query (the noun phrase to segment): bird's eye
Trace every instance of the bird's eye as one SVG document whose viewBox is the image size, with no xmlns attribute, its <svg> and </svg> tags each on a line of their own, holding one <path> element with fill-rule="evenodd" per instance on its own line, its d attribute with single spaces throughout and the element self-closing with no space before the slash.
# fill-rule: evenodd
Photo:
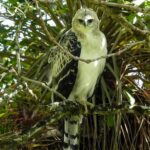
<svg viewBox="0 0 150 150">
<path fill-rule="evenodd" d="M 89 19 L 87 22 L 90 24 L 91 23 L 92 23 L 94 19 Z"/>
<path fill-rule="evenodd" d="M 84 23 L 84 20 L 80 19 L 78 19 L 79 23 L 82 23 L 80 24 Z"/>
</svg>

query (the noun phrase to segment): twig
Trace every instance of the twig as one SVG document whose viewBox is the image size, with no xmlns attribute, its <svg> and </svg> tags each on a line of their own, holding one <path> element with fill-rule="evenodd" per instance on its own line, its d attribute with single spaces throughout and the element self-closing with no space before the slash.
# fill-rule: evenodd
<svg viewBox="0 0 150 150">
<path fill-rule="evenodd" d="M 121 22 L 122 23 L 129 28 L 133 29 L 132 30 L 145 36 L 150 35 L 150 31 L 148 30 L 143 30 L 135 26 L 128 21 L 127 22 L 126 18 L 121 15 L 117 15 L 119 16 L 117 17 Z"/>
<path fill-rule="evenodd" d="M 132 43 L 130 45 L 119 51 L 115 53 L 107 54 L 109 55 L 99 57 L 94 59 L 83 59 L 78 57 L 74 57 L 73 55 L 73 59 L 82 61 L 86 63 L 90 63 L 94 61 L 96 61 L 100 59 L 103 59 L 115 56 L 117 56 L 128 50 L 129 50 L 133 47 L 140 44 L 144 44 L 146 42 L 144 41 L 140 41 Z"/>
<path fill-rule="evenodd" d="M 18 74 L 15 69 L 11 66 L 9 67 L 5 67 L 0 64 L 0 69 L 7 73 L 16 74 L 14 75 L 18 76 Z"/>
<path fill-rule="evenodd" d="M 52 92 L 58 96 L 63 100 L 67 100 L 62 94 L 58 92 L 54 89 L 48 87 L 45 83 L 31 79 L 28 78 L 24 76 L 21 76 L 22 79 L 26 81 L 31 82 L 35 84 L 39 85 L 43 87 L 49 91 Z"/>
<path fill-rule="evenodd" d="M 18 7 L 16 7 L 16 11 L 17 10 L 21 12 L 21 19 L 18 25 L 16 32 L 15 38 L 14 39 L 16 47 L 16 51 L 17 63 L 17 70 L 18 68 L 17 72 L 19 76 L 21 73 L 21 55 L 20 57 L 21 54 L 19 41 L 19 37 L 20 33 L 23 23 L 23 22 L 26 17 L 25 15 L 28 10 L 28 8 L 27 6 L 24 12 Z"/>
<path fill-rule="evenodd" d="M 11 53 L 7 52 L 0 51 L 0 56 L 3 57 L 13 58 L 13 60 L 15 56 L 16 58 L 16 55 Z M 27 62 L 31 61 L 35 61 L 36 59 L 32 57 L 28 56 L 20 55 L 21 60 L 23 58 L 25 62 L 26 59 Z"/>
<path fill-rule="evenodd" d="M 101 1 L 93 1 L 90 3 L 97 5 L 102 5 L 109 6 L 117 8 L 122 8 L 130 11 L 139 12 L 147 13 L 150 12 L 150 8 L 141 8 L 136 6 L 124 4 L 115 3 L 111 2 Z"/>
<path fill-rule="evenodd" d="M 90 63 L 98 60 L 107 58 L 120 55 L 121 54 L 126 51 L 131 49 L 133 47 L 140 44 L 144 44 L 146 42 L 144 41 L 137 41 L 139 42 L 132 43 L 128 46 L 121 50 L 115 53 L 113 53 L 103 56 L 93 59 L 84 59 L 73 55 L 69 52 L 64 49 L 58 42 L 57 45 L 58 46 L 62 48 L 60 49 L 67 53 L 70 57 L 77 61 L 81 61 L 86 63 Z"/>
<path fill-rule="evenodd" d="M 19 42 L 19 36 L 22 26 L 23 22 L 23 18 L 19 23 L 18 27 L 16 31 L 16 35 L 14 41 L 15 39 L 16 51 L 17 63 L 18 73 L 20 76 L 21 72 L 21 61 L 20 56 L 21 54 Z"/>
<path fill-rule="evenodd" d="M 107 56 L 102 56 L 95 59 L 84 59 L 77 57 L 73 55 L 72 56 L 73 59 L 82 61 L 86 63 L 88 63 L 99 60 L 100 59 L 107 58 L 119 55 L 135 46 L 140 44 L 144 44 L 146 42 L 144 41 L 140 41 L 132 43 L 130 45 L 119 51 L 115 53 L 108 54 Z M 33 80 L 23 76 L 21 76 L 22 79 L 27 81 L 32 82 L 41 86 L 45 88 L 51 92 L 52 92 L 58 96 L 63 100 L 66 100 L 66 98 L 61 94 L 55 90 L 50 88 L 44 83 L 39 81 Z M 9 71 L 10 72 L 10 69 L 2 66 L 3 65 L 0 65 L 0 69 L 5 71 Z M 15 72 L 15 74 L 19 75 L 18 74 L 18 73 Z M 14 71 L 11 72 L 11 73 L 13 72 L 14 74 Z"/>
<path fill-rule="evenodd" d="M 9 69 L 5 67 L 3 67 L 0 63 L 0 69 L 4 71 L 7 71 Z"/>
<path fill-rule="evenodd" d="M 106 115 L 118 114 L 118 112 L 125 113 L 137 113 L 143 115 L 150 115 L 150 106 L 140 105 L 130 105 L 130 104 L 126 102 L 127 103 L 112 106 L 108 105 L 105 106 L 101 105 L 95 105 L 94 107 L 90 107 L 89 105 L 88 110 L 88 114 L 92 114 L 103 115 L 105 116 Z M 80 113 L 85 113 L 85 111 L 82 111 L 83 108 L 81 104 L 79 103 L 75 103 L 74 101 L 66 100 L 67 101 L 57 102 L 53 103 L 48 106 L 50 109 L 50 111 L 53 111 L 57 113 L 56 109 L 57 110 L 65 110 L 64 114 L 65 113 L 67 114 L 73 111 L 72 109 L 74 109 L 74 111 L 80 111 Z M 75 112 L 77 113 L 79 112 L 77 112 Z M 59 111 L 58 112 L 59 114 Z"/>
<path fill-rule="evenodd" d="M 127 29 L 131 31 L 133 31 L 140 34 L 144 36 L 148 39 L 148 38 L 150 35 L 150 31 L 148 30 L 143 30 L 135 26 L 129 22 L 128 22 L 126 18 L 119 14 L 116 14 L 112 12 L 114 11 L 110 8 L 106 6 L 100 6 L 100 9 L 105 12 L 106 15 L 109 16 L 114 20 L 116 20 L 116 22 L 120 23 L 122 25 Z"/>
<path fill-rule="evenodd" d="M 35 84 L 39 85 L 43 87 L 49 91 L 52 92 L 63 100 L 65 100 L 63 101 L 67 100 L 63 95 L 55 90 L 56 89 L 51 88 L 44 83 L 39 81 L 28 78 L 24 76 L 19 76 L 20 78 L 26 81 L 31 82 Z M 12 66 L 11 68 L 3 67 L 0 63 L 0 69 L 6 72 L 12 73 L 16 75 L 17 77 L 18 75 L 18 74 Z"/>
</svg>

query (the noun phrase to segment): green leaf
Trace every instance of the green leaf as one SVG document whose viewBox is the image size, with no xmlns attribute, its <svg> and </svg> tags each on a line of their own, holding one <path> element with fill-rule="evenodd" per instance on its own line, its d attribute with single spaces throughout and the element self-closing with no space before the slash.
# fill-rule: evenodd
<svg viewBox="0 0 150 150">
<path fill-rule="evenodd" d="M 106 120 L 105 120 L 108 127 L 114 127 L 115 123 L 115 115 L 110 115 L 105 117 Z"/>
<path fill-rule="evenodd" d="M 14 4 L 15 4 L 19 1 L 15 0 L 9 0 L 9 3 Z"/>
<path fill-rule="evenodd" d="M 135 104 L 135 99 L 128 91 L 124 90 L 124 93 L 130 104 L 133 105 Z"/>
<path fill-rule="evenodd" d="M 0 116 L 0 118 L 4 116 L 5 114 L 6 113 L 1 113 Z"/>
</svg>

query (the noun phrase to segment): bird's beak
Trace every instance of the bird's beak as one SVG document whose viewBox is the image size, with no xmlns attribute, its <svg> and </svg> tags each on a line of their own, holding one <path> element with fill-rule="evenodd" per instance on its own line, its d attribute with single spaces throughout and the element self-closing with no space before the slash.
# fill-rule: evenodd
<svg viewBox="0 0 150 150">
<path fill-rule="evenodd" d="M 88 26 L 89 22 L 90 19 L 94 19 L 89 15 L 87 15 L 86 17 L 85 15 L 84 21 L 84 25 L 85 27 Z"/>
<path fill-rule="evenodd" d="M 88 24 L 88 18 L 85 18 L 84 21 L 84 26 L 86 27 Z"/>
</svg>

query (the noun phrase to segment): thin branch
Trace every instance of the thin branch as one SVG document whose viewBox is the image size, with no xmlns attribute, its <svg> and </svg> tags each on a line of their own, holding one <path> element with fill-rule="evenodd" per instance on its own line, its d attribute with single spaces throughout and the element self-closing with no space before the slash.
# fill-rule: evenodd
<svg viewBox="0 0 150 150">
<path fill-rule="evenodd" d="M 18 77 L 19 77 L 23 80 L 29 82 L 31 82 L 35 84 L 39 85 L 44 88 L 53 93 L 59 97 L 64 101 L 67 100 L 62 94 L 58 92 L 54 89 L 49 87 L 49 86 L 46 85 L 46 83 L 31 79 L 24 76 L 18 76 L 18 74 L 14 68 L 12 67 L 9 68 L 5 67 L 3 67 L 0 63 L 0 69 L 4 71 L 9 73 L 14 74 Z"/>
<path fill-rule="evenodd" d="M 128 23 L 127 19 L 120 14 L 115 14 L 112 9 L 106 6 L 100 6 L 100 9 L 105 12 L 106 15 L 109 16 L 114 20 L 122 25 L 127 29 L 131 31 L 133 31 L 140 34 L 144 36 L 148 39 L 148 38 L 150 35 L 150 31 L 148 30 L 143 30 L 135 26 L 129 22 Z"/>
<path fill-rule="evenodd" d="M 48 3 L 45 4 L 49 7 L 47 7 L 48 13 L 51 17 L 51 18 L 55 23 L 57 27 L 62 28 L 64 27 L 60 20 L 56 15 L 57 14 L 54 14 L 53 10 L 47 5 Z"/>
<path fill-rule="evenodd" d="M 126 18 L 121 15 L 117 15 L 119 16 L 117 17 L 121 22 L 122 23 L 129 28 L 130 28 L 134 31 L 138 33 L 140 33 L 140 34 L 145 36 L 150 35 L 150 31 L 148 30 L 143 30 L 135 26 L 128 21 L 127 20 Z"/>
<path fill-rule="evenodd" d="M 18 73 L 20 76 L 21 72 L 21 61 L 20 56 L 21 54 L 19 42 L 19 37 L 23 22 L 23 18 L 19 23 L 18 27 L 16 31 L 16 35 L 14 41 L 15 39 L 16 51 L 17 63 Z"/>
<path fill-rule="evenodd" d="M 0 51 L 0 56 L 3 57 L 13 58 L 17 56 L 16 55 L 11 53 L 7 52 Z M 22 60 L 23 58 L 25 62 L 25 59 L 29 64 L 29 61 L 35 61 L 36 59 L 32 57 L 28 56 L 20 55 L 20 57 Z"/>
<path fill-rule="evenodd" d="M 131 48 L 137 45 L 143 44 L 146 42 L 144 41 L 137 41 L 139 42 L 130 43 L 132 44 L 128 45 L 123 49 L 115 53 L 107 54 L 109 55 L 99 57 L 95 59 L 84 59 L 76 57 L 73 56 L 73 59 L 82 61 L 86 63 L 90 63 L 94 61 L 96 61 L 100 59 L 103 59 L 115 56 L 119 56 L 120 55 L 126 51 L 130 50 Z"/>
<path fill-rule="evenodd" d="M 101 1 L 93 1 L 90 3 L 97 5 L 102 5 L 118 8 L 122 8 L 130 11 L 137 12 L 141 12 L 146 13 L 150 12 L 150 8 L 141 8 L 136 6 L 124 4 L 115 3 L 111 2 Z"/>
<path fill-rule="evenodd" d="M 30 140 L 34 138 L 43 132 L 45 129 L 47 125 L 51 125 L 59 121 L 60 120 L 70 116 L 71 113 L 72 115 L 72 112 L 79 114 L 88 115 L 81 109 L 83 108 L 82 105 L 72 101 L 68 100 L 60 102 L 58 102 L 50 103 L 52 104 L 48 105 L 46 109 L 48 109 L 50 116 L 48 116 L 37 123 L 33 126 L 30 130 L 23 134 L 18 132 L 19 133 L 5 134 L 0 136 L 0 143 L 6 143 L 10 141 L 11 141 L 14 143 L 25 143 L 29 140 Z M 99 105 L 92 108 L 88 108 L 89 112 L 88 114 L 98 115 L 103 116 L 121 113 L 132 113 L 142 115 L 150 115 L 150 106 L 138 105 L 130 105 L 127 103 L 124 104 L 113 106 L 108 105 L 106 106 Z M 43 108 L 45 109 L 45 105 Z"/>
<path fill-rule="evenodd" d="M 15 69 L 11 66 L 9 67 L 5 67 L 0 64 L 0 69 L 4 71 L 5 72 L 9 73 L 14 74 L 17 76 L 18 76 L 18 74 Z"/>
<path fill-rule="evenodd" d="M 100 105 L 96 105 L 92 107 L 89 106 L 88 109 L 88 114 L 107 115 L 118 114 L 118 112 L 123 113 L 132 113 L 137 114 L 137 113 L 141 115 L 150 115 L 150 106 L 142 105 L 131 105 L 127 103 L 122 104 L 113 106 L 107 105 L 106 106 Z M 85 115 L 86 115 L 84 110 L 81 110 L 85 107 L 82 107 L 82 105 L 76 102 L 68 100 L 65 101 L 60 102 L 56 102 L 49 105 L 50 111 L 55 111 L 57 113 L 56 109 L 59 110 L 65 110 L 64 114 L 65 113 L 67 114 L 72 112 L 73 111 L 80 111 L 75 113 L 77 113 L 81 112 L 82 113 Z"/>
<path fill-rule="evenodd" d="M 3 67 L 0 63 L 0 69 L 4 71 L 7 71 L 9 69 L 5 67 Z"/>
<path fill-rule="evenodd" d="M 62 94 L 58 92 L 54 89 L 51 88 L 44 83 L 42 82 L 31 79 L 28 78 L 24 76 L 21 76 L 21 80 L 22 79 L 26 81 L 31 82 L 35 84 L 40 85 L 42 87 L 43 87 L 49 91 L 52 92 L 63 100 L 67 100 Z"/>
</svg>

